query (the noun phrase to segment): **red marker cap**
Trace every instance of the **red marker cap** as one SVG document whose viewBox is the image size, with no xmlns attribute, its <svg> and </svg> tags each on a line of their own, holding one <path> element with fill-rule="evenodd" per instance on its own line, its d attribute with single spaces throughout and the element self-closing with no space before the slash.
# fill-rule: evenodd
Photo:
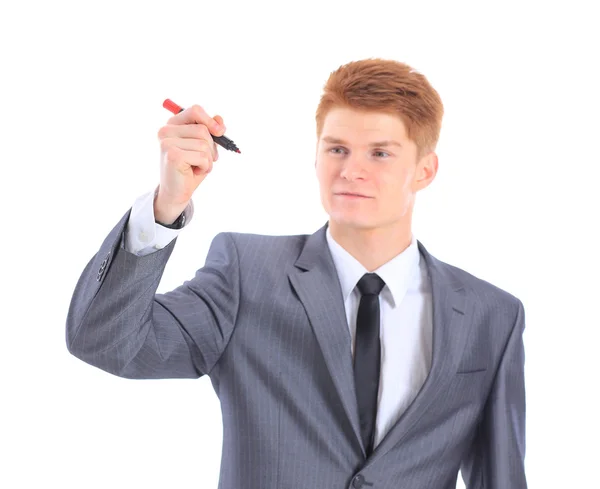
<svg viewBox="0 0 600 489">
<path fill-rule="evenodd" d="M 168 99 L 165 99 L 163 103 L 163 107 L 170 111 L 174 114 L 176 114 L 183 111 L 184 110 L 183 108 L 179 106 L 171 100 L 167 98 Z"/>
</svg>

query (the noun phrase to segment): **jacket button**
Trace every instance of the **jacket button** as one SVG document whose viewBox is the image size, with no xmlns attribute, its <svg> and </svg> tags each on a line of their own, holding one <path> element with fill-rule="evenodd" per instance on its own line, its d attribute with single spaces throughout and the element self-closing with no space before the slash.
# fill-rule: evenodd
<svg viewBox="0 0 600 489">
<path fill-rule="evenodd" d="M 99 273 L 103 272 L 105 269 L 108 263 L 110 255 L 110 252 L 109 252 L 101 264 L 99 271 Z"/>
<path fill-rule="evenodd" d="M 363 486 L 365 482 L 365 480 L 363 476 L 361 475 L 357 475 L 354 479 L 352 483 L 353 487 L 357 489 L 361 489 Z"/>
</svg>

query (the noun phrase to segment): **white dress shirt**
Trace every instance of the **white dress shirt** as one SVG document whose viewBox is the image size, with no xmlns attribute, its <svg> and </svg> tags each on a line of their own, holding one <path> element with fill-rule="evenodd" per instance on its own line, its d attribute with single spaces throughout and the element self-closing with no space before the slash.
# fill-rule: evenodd
<svg viewBox="0 0 600 489">
<path fill-rule="evenodd" d="M 413 400 L 423 385 L 430 369 L 432 353 L 432 315 L 431 292 L 426 267 L 418 249 L 416 238 L 413 233 L 410 245 L 401 253 L 374 271 L 381 277 L 386 284 L 379 295 L 381 323 L 380 328 L 381 354 L 381 364 L 375 439 L 374 446 L 377 446 Z M 124 246 L 127 251 L 142 256 L 166 247 L 190 222 L 194 213 L 192 200 L 185 210 L 186 218 L 184 227 L 180 229 L 169 229 L 155 223 L 153 205 L 157 188 L 139 197 L 133 205 L 129 221 L 125 231 Z M 363 275 L 368 272 L 360 263 L 334 240 L 328 227 L 326 231 L 327 242 L 337 271 L 343 295 L 346 314 L 352 341 L 351 348 L 353 356 L 356 327 L 356 319 L 361 295 L 356 286 Z"/>
</svg>

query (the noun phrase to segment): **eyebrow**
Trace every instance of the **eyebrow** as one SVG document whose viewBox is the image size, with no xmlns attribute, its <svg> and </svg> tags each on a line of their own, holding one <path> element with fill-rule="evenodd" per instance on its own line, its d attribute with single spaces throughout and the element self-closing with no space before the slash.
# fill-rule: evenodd
<svg viewBox="0 0 600 489">
<path fill-rule="evenodd" d="M 402 146 L 399 142 L 392 140 L 385 140 L 387 141 L 374 142 L 370 143 L 370 146 L 375 147 L 383 147 L 387 146 L 396 145 L 402 148 Z M 344 145 L 348 144 L 344 140 L 337 138 L 326 136 L 322 138 L 324 142 L 335 144 L 340 144 Z"/>
</svg>

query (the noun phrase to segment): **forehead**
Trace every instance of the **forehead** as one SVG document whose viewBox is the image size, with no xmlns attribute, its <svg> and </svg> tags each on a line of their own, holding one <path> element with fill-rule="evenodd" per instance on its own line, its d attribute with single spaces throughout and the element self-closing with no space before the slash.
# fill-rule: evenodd
<svg viewBox="0 0 600 489">
<path fill-rule="evenodd" d="M 322 132 L 321 136 L 340 137 L 351 137 L 354 139 L 369 140 L 374 138 L 379 139 L 400 139 L 401 143 L 407 140 L 405 126 L 400 117 L 395 115 L 381 112 L 358 110 L 346 108 L 334 108 L 327 113 L 323 122 Z"/>
</svg>

